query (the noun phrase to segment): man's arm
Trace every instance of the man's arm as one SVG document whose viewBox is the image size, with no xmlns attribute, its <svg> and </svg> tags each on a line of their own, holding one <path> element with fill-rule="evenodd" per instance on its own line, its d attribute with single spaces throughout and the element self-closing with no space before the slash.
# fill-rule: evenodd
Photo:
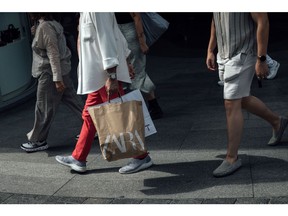
<svg viewBox="0 0 288 216">
<path fill-rule="evenodd" d="M 212 18 L 211 27 L 210 38 L 208 46 L 207 53 L 206 64 L 209 70 L 216 70 L 215 58 L 214 51 L 216 47 L 217 42 L 216 37 L 216 31 L 214 21 Z"/>
<path fill-rule="evenodd" d="M 257 30 L 256 34 L 257 40 L 257 56 L 266 56 L 267 52 L 269 33 L 269 21 L 267 13 L 251 13 L 252 18 L 256 24 L 257 26 Z M 267 77 L 268 73 L 268 67 L 266 62 L 261 62 L 259 58 L 258 58 L 255 66 L 256 74 L 259 80 L 264 78 Z"/>
<path fill-rule="evenodd" d="M 257 50 L 257 54 L 258 56 L 265 55 L 267 54 L 267 50 L 269 34 L 269 21 L 267 13 L 251 13 L 252 18 L 257 25 L 257 34 L 256 32 L 257 40 L 257 45 L 258 49 Z"/>
<path fill-rule="evenodd" d="M 59 50 L 58 45 L 58 40 L 55 30 L 47 24 L 48 25 L 43 25 L 43 29 L 40 29 L 42 34 L 41 35 L 42 40 L 40 44 L 39 45 L 46 49 L 50 64 L 52 72 L 53 78 L 53 80 L 55 84 L 56 89 L 59 93 L 64 91 L 66 87 L 63 81 L 61 67 L 61 63 Z"/>
<path fill-rule="evenodd" d="M 149 50 L 149 48 L 146 43 L 145 36 L 144 32 L 141 18 L 140 13 L 138 13 L 132 12 L 134 13 L 130 13 L 130 14 L 132 17 L 134 21 L 135 27 L 141 50 L 145 55 Z"/>
</svg>

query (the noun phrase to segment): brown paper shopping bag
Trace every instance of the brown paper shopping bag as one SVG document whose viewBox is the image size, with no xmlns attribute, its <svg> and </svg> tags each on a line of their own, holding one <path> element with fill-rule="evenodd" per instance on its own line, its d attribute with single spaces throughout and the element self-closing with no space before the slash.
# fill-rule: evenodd
<svg viewBox="0 0 288 216">
<path fill-rule="evenodd" d="M 145 143 L 144 120 L 142 106 L 142 101 L 126 101 L 128 102 L 109 103 L 99 106 L 89 107 L 88 110 L 91 117 L 96 128 L 98 135 L 100 146 L 104 159 L 108 161 L 113 161 L 125 158 L 129 158 L 131 157 L 138 156 L 146 152 Z"/>
</svg>

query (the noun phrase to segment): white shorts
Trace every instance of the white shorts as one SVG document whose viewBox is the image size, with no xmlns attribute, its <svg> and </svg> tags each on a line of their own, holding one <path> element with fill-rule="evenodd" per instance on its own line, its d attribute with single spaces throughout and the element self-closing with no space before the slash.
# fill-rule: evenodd
<svg viewBox="0 0 288 216">
<path fill-rule="evenodd" d="M 224 85 L 223 98 L 229 100 L 236 99 L 240 99 L 246 97 L 250 95 L 250 91 L 251 85 L 255 72 L 255 65 L 257 58 L 255 55 L 249 54 L 240 53 L 230 59 L 226 59 L 224 60 L 217 56 L 217 60 L 220 80 L 224 81 Z"/>
</svg>

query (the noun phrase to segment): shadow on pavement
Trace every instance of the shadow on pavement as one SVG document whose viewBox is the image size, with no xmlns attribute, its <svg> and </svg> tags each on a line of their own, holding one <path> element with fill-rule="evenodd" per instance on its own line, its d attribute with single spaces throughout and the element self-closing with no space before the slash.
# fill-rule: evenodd
<svg viewBox="0 0 288 216">
<path fill-rule="evenodd" d="M 224 178 L 216 178 L 212 176 L 212 171 L 220 165 L 221 161 L 216 160 L 189 162 L 155 165 L 150 169 L 153 171 L 163 172 L 173 174 L 172 176 L 146 179 L 144 181 L 144 186 L 150 188 L 141 191 L 147 195 L 161 195 L 185 193 L 201 191 L 201 189 L 212 188 L 218 186 L 236 186 L 250 184 L 250 177 L 252 180 L 253 184 L 269 182 L 269 183 L 278 182 L 288 182 L 288 163 L 287 161 L 275 158 L 259 156 L 239 155 L 242 160 L 242 167 L 232 175 Z M 218 155 L 217 157 L 225 158 L 225 155 Z M 253 169 L 258 169 L 257 172 Z M 252 176 L 252 169 L 254 174 Z"/>
</svg>

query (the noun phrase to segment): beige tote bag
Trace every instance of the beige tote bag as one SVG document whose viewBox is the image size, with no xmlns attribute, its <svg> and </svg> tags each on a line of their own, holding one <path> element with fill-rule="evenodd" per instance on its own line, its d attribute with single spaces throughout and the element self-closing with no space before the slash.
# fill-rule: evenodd
<svg viewBox="0 0 288 216">
<path fill-rule="evenodd" d="M 132 101 L 113 103 L 107 103 L 103 105 L 90 107 L 87 109 L 90 115 L 96 128 L 98 135 L 100 147 L 103 156 L 106 161 L 111 161 L 138 156 L 146 152 L 145 141 L 144 123 L 144 119 L 142 107 L 142 101 Z"/>
</svg>

